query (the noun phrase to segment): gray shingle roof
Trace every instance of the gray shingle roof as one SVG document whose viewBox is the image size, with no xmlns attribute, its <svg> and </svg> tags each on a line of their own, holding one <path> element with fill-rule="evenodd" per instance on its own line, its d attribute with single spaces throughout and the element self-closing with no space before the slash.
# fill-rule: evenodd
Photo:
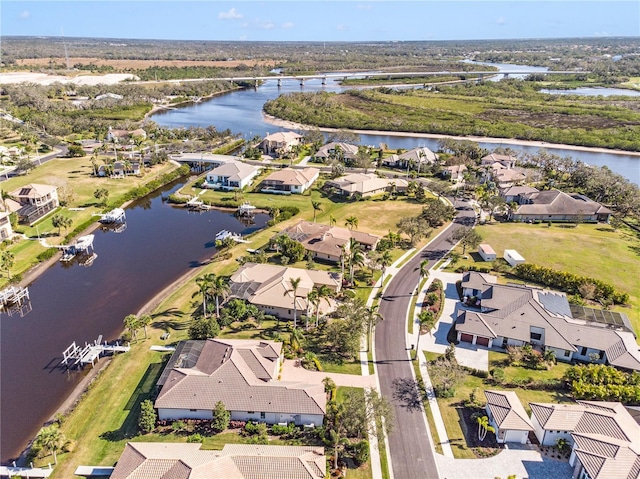
<svg viewBox="0 0 640 479">
<path fill-rule="evenodd" d="M 524 430 L 533 431 L 534 427 L 526 413 L 515 392 L 509 391 L 485 390 L 484 393 L 487 400 L 487 405 L 496 423 L 500 429 L 515 430 Z"/>
</svg>

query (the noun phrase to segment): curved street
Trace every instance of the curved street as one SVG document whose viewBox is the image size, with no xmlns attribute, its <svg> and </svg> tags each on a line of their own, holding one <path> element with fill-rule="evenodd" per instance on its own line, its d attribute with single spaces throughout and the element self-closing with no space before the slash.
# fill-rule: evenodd
<svg viewBox="0 0 640 479">
<path fill-rule="evenodd" d="M 393 476 L 398 479 L 439 479 L 431 436 L 427 430 L 420 398 L 413 375 L 410 358 L 411 346 L 406 344 L 407 314 L 411 299 L 418 284 L 420 263 L 427 258 L 430 268 L 449 251 L 452 245 L 449 241 L 452 232 L 461 227 L 474 225 L 475 213 L 468 202 L 458 200 L 455 204 L 458 213 L 452 224 L 407 263 L 390 281 L 380 302 L 379 311 L 384 320 L 377 324 L 375 338 L 375 351 L 376 367 L 381 393 L 385 397 L 393 404 L 395 412 L 395 426 L 388 439 L 391 458 L 390 462 Z"/>
</svg>

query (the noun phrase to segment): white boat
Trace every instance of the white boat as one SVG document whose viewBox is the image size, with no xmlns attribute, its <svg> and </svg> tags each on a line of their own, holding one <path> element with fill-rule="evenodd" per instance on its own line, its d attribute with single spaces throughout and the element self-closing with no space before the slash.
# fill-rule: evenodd
<svg viewBox="0 0 640 479">
<path fill-rule="evenodd" d="M 95 236 L 92 234 L 79 237 L 73 247 L 76 253 L 85 251 L 92 247 Z"/>
<path fill-rule="evenodd" d="M 105 223 L 111 223 L 120 222 L 127 219 L 126 218 L 124 209 L 120 208 L 116 208 L 101 216 L 100 222 Z"/>
<path fill-rule="evenodd" d="M 242 216 L 246 216 L 253 215 L 255 211 L 256 207 L 247 202 L 244 203 L 238 207 L 237 214 Z"/>
</svg>

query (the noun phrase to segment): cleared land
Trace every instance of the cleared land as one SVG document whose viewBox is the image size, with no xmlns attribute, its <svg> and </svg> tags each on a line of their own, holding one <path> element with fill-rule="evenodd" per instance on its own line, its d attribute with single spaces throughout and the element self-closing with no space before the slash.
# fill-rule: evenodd
<svg viewBox="0 0 640 479">
<path fill-rule="evenodd" d="M 116 69 L 144 69 L 152 67 L 183 67 L 204 66 L 226 68 L 234 68 L 241 65 L 252 66 L 269 66 L 275 62 L 263 60 L 221 60 L 217 61 L 209 60 L 192 61 L 188 60 L 163 60 L 157 59 L 153 60 L 137 59 L 108 59 L 93 57 L 70 57 L 68 62 L 72 65 L 78 65 L 110 66 Z M 64 65 L 67 60 L 63 57 L 53 57 L 51 58 L 28 58 L 15 60 L 17 65 L 39 66 L 44 67 L 48 66 L 52 63 Z"/>
<path fill-rule="evenodd" d="M 574 228 L 553 224 L 551 228 L 544 224 L 508 223 L 492 223 L 476 227 L 477 231 L 483 236 L 482 242 L 490 244 L 500 258 L 505 249 L 516 249 L 528 262 L 580 275 L 599 279 L 611 284 L 617 289 L 629 293 L 630 298 L 629 307 L 616 307 L 629 317 L 636 331 L 640 332 L 640 254 L 640 234 L 628 228 L 615 231 L 606 224 L 581 224 Z M 490 267 L 490 263 L 483 262 L 477 253 L 468 251 L 470 260 L 461 260 L 457 266 L 468 264 Z M 458 247 L 457 251 L 461 253 L 463 248 Z"/>
</svg>

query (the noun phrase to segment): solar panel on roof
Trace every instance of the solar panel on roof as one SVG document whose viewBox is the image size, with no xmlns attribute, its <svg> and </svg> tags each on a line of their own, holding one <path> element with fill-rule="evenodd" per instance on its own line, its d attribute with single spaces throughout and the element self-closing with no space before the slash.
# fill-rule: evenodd
<svg viewBox="0 0 640 479">
<path fill-rule="evenodd" d="M 633 330 L 628 319 L 624 314 L 608 310 L 603 310 L 571 304 L 570 307 L 572 318 L 613 326 L 617 328 L 623 328 L 633 333 Z"/>
</svg>

